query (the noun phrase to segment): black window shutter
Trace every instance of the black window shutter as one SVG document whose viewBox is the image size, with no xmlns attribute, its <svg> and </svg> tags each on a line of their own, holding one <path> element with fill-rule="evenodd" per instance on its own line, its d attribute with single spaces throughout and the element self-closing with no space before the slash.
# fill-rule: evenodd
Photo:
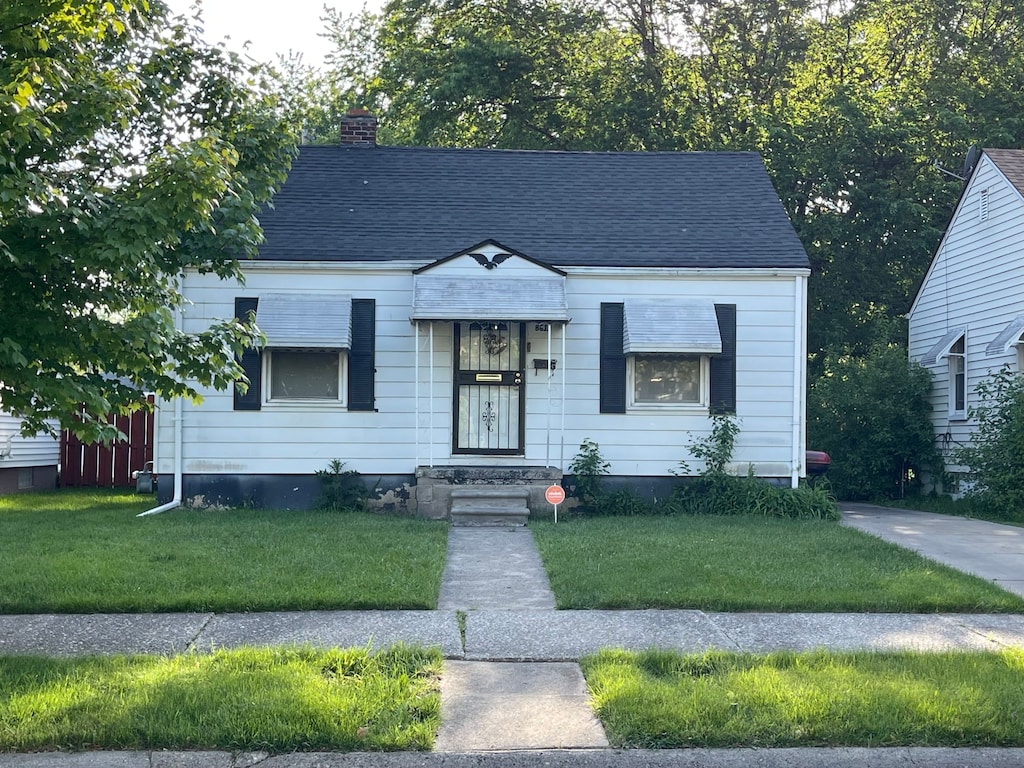
<svg viewBox="0 0 1024 768">
<path fill-rule="evenodd" d="M 710 413 L 715 414 L 736 414 L 736 304 L 716 304 L 715 308 L 722 344 L 722 353 L 711 357 L 710 362 Z"/>
<path fill-rule="evenodd" d="M 234 410 L 260 410 L 261 404 L 261 378 L 262 356 L 261 350 L 248 347 L 238 359 L 249 381 L 248 388 L 244 394 L 236 387 L 234 391 Z M 258 298 L 235 298 L 235 317 L 240 320 L 248 322 L 251 314 L 257 312 Z"/>
<path fill-rule="evenodd" d="M 352 343 L 348 358 L 348 411 L 374 411 L 375 347 L 375 299 L 353 299 L 351 320 L 352 324 Z"/>
<path fill-rule="evenodd" d="M 600 397 L 599 412 L 604 413 L 626 413 L 626 358 L 623 352 L 623 303 L 602 303 L 600 307 Z"/>
</svg>

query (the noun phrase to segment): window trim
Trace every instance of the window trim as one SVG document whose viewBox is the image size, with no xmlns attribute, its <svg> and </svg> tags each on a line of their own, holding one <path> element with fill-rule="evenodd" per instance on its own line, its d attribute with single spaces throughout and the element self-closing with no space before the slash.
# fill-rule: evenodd
<svg viewBox="0 0 1024 768">
<path fill-rule="evenodd" d="M 265 347 L 263 351 L 262 377 L 266 384 L 263 388 L 263 407 L 300 409 L 305 408 L 316 409 L 331 408 L 348 409 L 348 373 L 349 369 L 348 350 L 343 348 L 331 349 L 316 349 L 285 347 Z M 273 398 L 273 359 L 275 351 L 284 352 L 312 352 L 328 354 L 332 353 L 338 355 L 338 398 Z"/>
<path fill-rule="evenodd" d="M 964 333 L 951 345 L 946 355 L 947 360 L 948 382 L 947 390 L 948 402 L 948 413 L 950 420 L 962 421 L 967 419 L 968 408 L 967 373 L 967 354 L 966 333 Z M 959 379 L 962 379 L 963 389 L 963 408 L 957 408 L 957 384 Z M 958 346 L 962 347 L 962 351 L 955 351 Z"/>
<path fill-rule="evenodd" d="M 626 398 L 627 412 L 644 411 L 707 412 L 709 407 L 710 377 L 710 356 L 706 354 L 682 353 L 632 353 L 627 355 Z M 697 358 L 699 365 L 698 400 L 691 402 L 680 402 L 664 403 L 644 402 L 636 400 L 636 363 L 639 357 L 657 357 L 659 356 L 672 357 L 686 357 Z"/>
</svg>

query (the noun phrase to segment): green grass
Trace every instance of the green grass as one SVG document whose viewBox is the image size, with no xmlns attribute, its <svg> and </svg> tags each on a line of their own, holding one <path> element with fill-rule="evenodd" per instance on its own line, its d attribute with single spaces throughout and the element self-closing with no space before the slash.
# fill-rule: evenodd
<svg viewBox="0 0 1024 768">
<path fill-rule="evenodd" d="M 446 550 L 447 525 L 436 522 L 371 514 L 258 510 L 201 511 L 180 509 L 140 519 L 134 515 L 152 505 L 152 499 L 106 491 L 65 491 L 0 497 L 0 613 L 43 613 L 312 610 L 317 609 L 433 609 L 436 605 Z"/>
<path fill-rule="evenodd" d="M 93 657 L 57 660 L 34 657 L 0 657 L 0 751 L 112 749 L 194 749 L 291 751 L 302 750 L 430 750 L 440 719 L 439 677 L 442 661 L 439 651 L 397 647 L 375 654 L 359 649 L 312 650 L 308 648 L 245 649 L 169 657 Z"/>
<path fill-rule="evenodd" d="M 923 496 L 909 496 L 903 499 L 886 501 L 882 502 L 885 506 L 925 511 L 956 516 L 983 520 L 1008 525 L 1024 527 L 1024 510 L 1011 518 L 994 510 L 980 500 L 968 497 L 955 500 L 948 496 L 927 495 Z"/>
<path fill-rule="evenodd" d="M 714 652 L 696 656 L 658 651 L 641 652 L 607 651 L 583 659 L 581 663 L 599 716 L 614 747 L 670 747 L 897 746 L 1024 746 L 1024 650 L 997 653 L 782 653 L 763 656 Z"/>
<path fill-rule="evenodd" d="M 648 517 L 574 519 L 556 524 L 547 521 L 531 523 L 559 607 L 573 609 L 689 608 L 720 611 L 985 612 L 1024 612 L 1024 600 L 982 580 L 929 561 L 914 553 L 834 523 L 741 516 L 721 517 L 662 516 Z"/>
</svg>

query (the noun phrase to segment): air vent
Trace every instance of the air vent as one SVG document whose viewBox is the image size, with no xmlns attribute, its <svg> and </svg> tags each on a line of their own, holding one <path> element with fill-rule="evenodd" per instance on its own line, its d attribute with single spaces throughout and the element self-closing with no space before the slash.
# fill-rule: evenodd
<svg viewBox="0 0 1024 768">
<path fill-rule="evenodd" d="M 988 220 L 989 216 L 989 191 L 987 188 L 980 191 L 979 200 L 979 220 L 983 222 Z"/>
</svg>

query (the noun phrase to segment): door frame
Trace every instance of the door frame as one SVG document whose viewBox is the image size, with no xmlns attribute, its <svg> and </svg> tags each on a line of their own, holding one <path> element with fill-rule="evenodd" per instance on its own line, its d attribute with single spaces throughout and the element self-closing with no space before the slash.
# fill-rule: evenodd
<svg viewBox="0 0 1024 768">
<path fill-rule="evenodd" d="M 451 449 L 453 455 L 500 456 L 525 456 L 526 382 L 526 338 L 527 323 L 523 321 L 494 320 L 453 321 L 452 369 L 453 404 L 452 417 Z M 470 448 L 462 448 L 458 447 L 459 425 L 459 391 L 460 385 L 459 374 L 468 372 L 460 370 L 461 336 L 463 323 L 467 325 L 477 322 L 485 326 L 496 323 L 519 324 L 519 353 L 518 370 L 500 372 L 508 374 L 517 374 L 519 383 L 505 386 L 518 386 L 519 392 L 518 448 L 496 448 L 492 449 Z M 487 371 L 486 373 L 499 373 L 496 371 Z"/>
</svg>

